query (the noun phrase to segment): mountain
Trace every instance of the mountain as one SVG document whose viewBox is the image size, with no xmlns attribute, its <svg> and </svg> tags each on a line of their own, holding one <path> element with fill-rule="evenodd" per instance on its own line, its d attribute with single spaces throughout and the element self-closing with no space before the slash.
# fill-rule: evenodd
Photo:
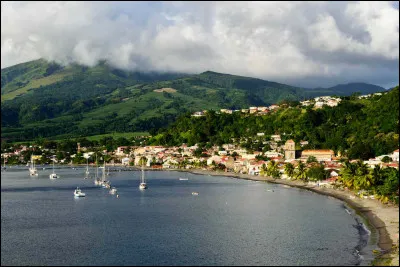
<svg viewBox="0 0 400 267">
<path fill-rule="evenodd" d="M 6 68 L 1 70 L 2 137 L 14 140 L 27 140 L 39 137 L 63 138 L 67 136 L 85 136 L 115 132 L 123 132 L 146 131 L 166 126 L 175 120 L 179 114 L 206 109 L 217 109 L 224 108 L 237 109 L 257 105 L 265 106 L 284 100 L 299 100 L 320 95 L 348 95 L 356 91 L 368 94 L 371 90 L 384 91 L 382 87 L 366 84 L 348 84 L 329 88 L 307 89 L 264 80 L 209 71 L 194 75 L 174 73 L 157 73 L 129 72 L 114 68 L 104 61 L 93 67 L 87 67 L 75 64 L 66 67 L 40 59 Z"/>
<path fill-rule="evenodd" d="M 386 89 L 382 87 L 370 84 L 364 83 L 350 83 L 346 84 L 340 84 L 332 87 L 326 88 L 324 88 L 306 89 L 308 97 L 313 97 L 320 96 L 323 94 L 330 95 L 345 96 L 349 96 L 353 94 L 354 93 L 359 93 L 362 95 L 386 91 Z"/>
</svg>

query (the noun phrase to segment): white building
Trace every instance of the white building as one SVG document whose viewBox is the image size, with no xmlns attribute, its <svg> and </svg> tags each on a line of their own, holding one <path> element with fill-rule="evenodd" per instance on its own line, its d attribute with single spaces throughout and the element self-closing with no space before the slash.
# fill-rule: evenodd
<svg viewBox="0 0 400 267">
<path fill-rule="evenodd" d="M 392 154 L 392 160 L 396 162 L 399 162 L 399 149 L 395 150 Z"/>
</svg>

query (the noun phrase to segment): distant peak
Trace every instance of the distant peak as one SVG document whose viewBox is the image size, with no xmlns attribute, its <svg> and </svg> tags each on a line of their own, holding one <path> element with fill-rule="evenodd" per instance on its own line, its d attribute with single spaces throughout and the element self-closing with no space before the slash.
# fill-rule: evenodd
<svg viewBox="0 0 400 267">
<path fill-rule="evenodd" d="M 224 75 L 221 73 L 216 72 L 212 71 L 208 71 L 210 70 L 206 71 L 200 74 L 201 75 L 207 74 L 210 75 L 210 74 L 213 75 Z"/>
</svg>

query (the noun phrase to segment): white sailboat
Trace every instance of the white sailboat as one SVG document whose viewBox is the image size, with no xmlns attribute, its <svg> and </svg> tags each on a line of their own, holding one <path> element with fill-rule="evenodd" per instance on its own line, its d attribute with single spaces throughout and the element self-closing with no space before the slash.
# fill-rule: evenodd
<svg viewBox="0 0 400 267">
<path fill-rule="evenodd" d="M 89 170 L 88 161 L 88 157 L 87 159 L 87 165 L 85 173 L 85 178 L 83 179 L 88 179 L 89 177 L 89 172 L 90 174 Z"/>
<path fill-rule="evenodd" d="M 139 189 L 143 190 L 147 189 L 147 185 L 145 181 L 143 166 L 142 164 L 141 177 L 141 182 L 139 186 Z"/>
<path fill-rule="evenodd" d="M 101 184 L 101 180 L 99 179 L 98 172 L 98 168 L 97 153 L 96 155 L 96 171 L 94 184 L 100 186 Z"/>
<path fill-rule="evenodd" d="M 53 157 L 52 161 L 53 159 L 53 170 L 52 174 L 49 175 L 49 178 L 52 179 L 56 179 L 60 177 L 54 172 L 54 166 L 55 158 Z"/>
<path fill-rule="evenodd" d="M 104 166 L 102 170 L 102 178 L 101 183 L 103 188 L 110 188 L 111 186 L 110 182 L 106 180 L 106 163 L 104 159 Z"/>
<path fill-rule="evenodd" d="M 38 176 L 38 173 L 36 168 L 34 162 L 33 156 L 31 154 L 31 165 L 29 169 L 30 176 Z"/>
</svg>

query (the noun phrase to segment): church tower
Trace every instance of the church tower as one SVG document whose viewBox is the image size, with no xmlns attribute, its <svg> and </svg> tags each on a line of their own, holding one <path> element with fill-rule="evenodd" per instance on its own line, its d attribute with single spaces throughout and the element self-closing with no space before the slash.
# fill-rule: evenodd
<svg viewBox="0 0 400 267">
<path fill-rule="evenodd" d="M 286 141 L 284 149 L 285 153 L 285 159 L 288 160 L 295 159 L 295 142 L 291 139 L 287 141 Z"/>
</svg>

